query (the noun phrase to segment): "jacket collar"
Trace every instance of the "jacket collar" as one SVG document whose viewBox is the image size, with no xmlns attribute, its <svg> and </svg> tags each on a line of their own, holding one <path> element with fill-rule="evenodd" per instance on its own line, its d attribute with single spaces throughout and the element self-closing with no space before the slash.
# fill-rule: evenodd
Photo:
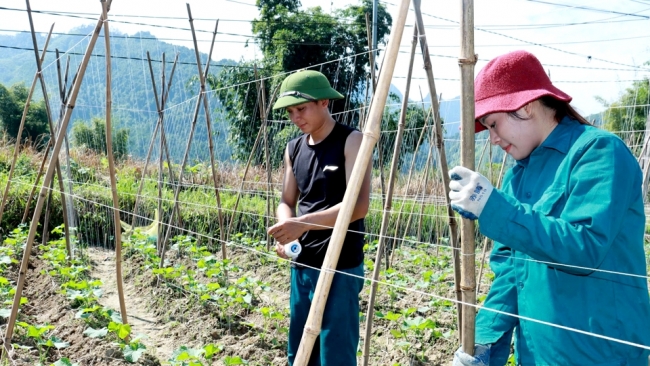
<svg viewBox="0 0 650 366">
<path fill-rule="evenodd" d="M 529 156 L 521 160 L 517 160 L 517 164 L 526 167 L 531 157 L 543 153 L 547 149 L 553 149 L 563 154 L 567 154 L 572 144 L 572 139 L 568 136 L 575 125 L 580 123 L 578 121 L 565 116 L 541 144 L 531 152 Z"/>
</svg>

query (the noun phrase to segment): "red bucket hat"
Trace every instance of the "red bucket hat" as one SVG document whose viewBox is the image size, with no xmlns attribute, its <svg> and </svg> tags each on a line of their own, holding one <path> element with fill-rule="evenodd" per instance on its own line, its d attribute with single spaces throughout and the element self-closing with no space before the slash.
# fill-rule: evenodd
<svg viewBox="0 0 650 366">
<path fill-rule="evenodd" d="M 552 85 L 552 84 L 539 60 L 531 53 L 524 51 L 516 51 L 499 56 L 492 60 L 480 71 L 475 80 L 475 128 L 477 133 L 486 129 L 479 121 L 480 118 L 489 114 L 499 112 L 511 112 L 519 109 L 528 103 L 544 96 L 550 96 L 561 101 L 570 102 L 573 98 Z"/>
</svg>

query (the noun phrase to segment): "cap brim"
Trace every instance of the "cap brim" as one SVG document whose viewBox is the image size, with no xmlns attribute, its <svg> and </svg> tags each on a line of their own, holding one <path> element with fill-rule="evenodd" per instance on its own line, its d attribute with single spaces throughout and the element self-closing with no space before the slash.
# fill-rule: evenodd
<svg viewBox="0 0 650 366">
<path fill-rule="evenodd" d="M 273 109 L 277 109 L 284 108 L 305 103 L 310 101 L 304 98 L 292 96 L 285 96 L 278 99 L 273 106 Z"/>
<path fill-rule="evenodd" d="M 487 129 L 479 121 L 479 119 L 489 114 L 503 112 L 511 112 L 516 111 L 532 101 L 545 96 L 550 96 L 561 101 L 570 102 L 572 97 L 553 86 L 551 89 L 527 90 L 513 93 L 498 95 L 475 102 L 475 132 L 480 132 Z"/>
<path fill-rule="evenodd" d="M 288 107 L 297 105 L 311 101 L 301 97 L 297 97 L 292 95 L 288 95 L 278 98 L 278 99 L 273 106 L 273 109 L 287 108 Z M 318 100 L 330 99 L 329 100 L 343 99 L 344 97 L 342 94 L 331 88 L 330 88 L 321 92 L 312 93 L 311 95 Z"/>
</svg>

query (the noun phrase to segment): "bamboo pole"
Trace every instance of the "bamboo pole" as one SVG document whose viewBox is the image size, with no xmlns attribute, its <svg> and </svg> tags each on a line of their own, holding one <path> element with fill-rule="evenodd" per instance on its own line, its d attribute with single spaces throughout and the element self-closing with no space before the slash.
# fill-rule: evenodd
<svg viewBox="0 0 650 366">
<path fill-rule="evenodd" d="M 41 237 L 42 237 L 41 244 L 46 245 L 49 238 L 48 232 L 49 227 L 49 223 L 52 207 L 52 199 L 54 187 L 53 186 L 53 182 L 51 182 L 49 188 L 44 217 L 43 226 Z"/>
<path fill-rule="evenodd" d="M 366 331 L 364 340 L 363 361 L 363 366 L 367 366 L 369 361 L 375 301 L 377 291 L 382 255 L 384 251 L 385 237 L 389 224 L 392 207 L 392 198 L 399 165 L 399 158 L 405 126 L 406 115 L 408 107 L 408 100 L 417 43 L 417 29 L 414 28 L 405 90 L 402 102 L 399 120 L 388 181 L 387 192 L 382 218 L 373 274 L 373 280 L 370 292 L 370 296 L 366 316 Z"/>
<path fill-rule="evenodd" d="M 450 235 L 450 242 L 453 254 L 453 258 L 456 300 L 461 302 L 460 275 L 460 258 L 456 218 L 450 204 L 449 193 L 449 182 L 448 169 L 439 110 L 439 103 L 434 80 L 424 25 L 420 8 L 421 0 L 413 0 L 414 8 L 418 30 L 420 37 L 420 45 L 424 63 L 424 68 L 426 72 L 435 124 L 436 146 L 438 150 L 440 161 L 441 172 L 446 201 Z M 462 332 L 461 322 L 462 316 L 462 307 L 458 301 L 457 303 L 459 338 L 459 340 Z"/>
<path fill-rule="evenodd" d="M 426 195 L 426 187 L 428 183 L 428 171 L 430 162 L 433 157 L 433 152 L 435 137 L 435 130 L 433 129 L 430 131 L 431 135 L 429 139 L 429 148 L 426 165 L 425 166 L 425 188 L 422 194 Z M 421 231 L 423 223 L 423 217 L 424 213 L 425 201 L 424 196 L 422 202 L 420 209 L 420 214 L 418 222 L 417 237 L 416 235 L 418 241 L 422 241 L 421 235 Z M 426 111 L 424 105 L 424 100 L 421 88 L 419 88 L 421 102 L 422 104 L 423 114 L 426 119 Z M 435 170 L 434 173 L 435 176 Z"/>
<path fill-rule="evenodd" d="M 244 183 L 249 169 L 254 155 L 262 135 L 264 131 L 261 125 L 250 153 L 247 162 L 244 172 L 243 176 L 236 198 L 231 218 L 229 222 L 227 234 L 226 239 L 230 238 L 230 234 L 231 230 L 234 225 L 234 222 L 241 196 L 241 192 L 243 191 Z M 273 100 L 279 89 L 280 85 L 278 85 L 275 89 L 272 95 L 271 100 Z M 269 104 L 265 112 L 267 117 L 270 112 L 271 105 Z"/>
<path fill-rule="evenodd" d="M 19 307 L 28 267 L 29 260 L 34 240 L 38 226 L 38 219 L 43 209 L 45 197 L 47 193 L 47 187 L 50 183 L 53 177 L 60 150 L 63 142 L 63 138 L 56 138 L 54 144 L 50 162 L 46 171 L 43 184 L 40 191 L 24 250 L 10 316 L 8 320 L 4 341 L 4 349 L 8 354 Z M 84 74 L 93 49 L 104 21 L 103 14 L 99 19 L 96 25 L 79 68 L 79 72 L 72 88 L 64 117 L 61 122 L 60 133 L 64 134 L 67 129 L 68 124 L 73 111 Z"/>
<path fill-rule="evenodd" d="M 304 331 L 294 364 L 298 366 L 306 366 L 310 357 L 315 340 L 320 333 L 323 313 L 338 260 L 340 252 L 361 186 L 372 155 L 372 150 L 380 135 L 382 118 L 394 69 L 408 11 L 409 0 L 402 0 L 399 7 L 399 11 L 392 31 L 385 55 L 383 69 L 380 75 L 377 89 L 371 104 L 368 121 L 357 157 L 345 193 L 323 264 Z"/>
<path fill-rule="evenodd" d="M 461 0 L 461 53 L 459 61 L 461 80 L 461 165 L 475 171 L 475 116 L 474 93 L 474 68 L 477 58 L 474 52 L 474 11 L 473 0 Z M 465 353 L 473 355 L 475 340 L 475 326 L 476 310 L 472 305 L 476 304 L 475 224 L 473 220 L 461 219 L 461 266 L 462 270 L 461 279 L 461 287 L 463 304 L 462 335 L 462 346 Z"/>
<path fill-rule="evenodd" d="M 119 201 L 117 192 L 115 164 L 112 143 L 112 122 L 111 118 L 112 102 L 112 90 L 111 86 L 112 78 L 112 71 L 109 24 L 107 14 L 110 9 L 112 0 L 101 0 L 102 8 L 102 16 L 104 20 L 105 57 L 106 65 L 106 117 L 105 132 L 111 191 L 113 206 L 114 230 L 116 265 L 116 281 L 120 308 L 120 312 L 123 324 L 128 324 L 127 312 L 124 298 L 124 294 L 122 272 L 122 252 L 121 231 L 119 209 Z"/>
<path fill-rule="evenodd" d="M 72 198 L 73 194 L 73 190 L 72 175 L 70 167 L 70 152 L 69 145 L 66 140 L 65 146 L 66 150 L 65 158 L 65 166 L 68 179 L 67 181 L 69 194 L 67 195 L 65 205 L 71 209 L 67 212 L 68 216 L 68 224 L 70 225 L 70 229 L 76 232 L 77 215 L 74 206 L 74 202 Z M 61 103 L 57 125 L 58 126 L 64 114 L 65 106 L 67 99 L 66 86 L 67 88 L 67 81 L 70 63 L 70 58 L 68 55 L 66 62 L 65 73 L 62 80 L 61 72 L 59 51 L 56 49 L 57 79 L 59 83 L 59 90 Z"/>
<path fill-rule="evenodd" d="M 164 126 L 164 110 L 171 86 L 175 70 L 178 60 L 179 54 L 176 53 L 166 90 L 165 87 L 164 77 L 162 87 L 163 93 L 160 102 L 157 93 L 157 88 L 150 56 L 147 50 L 147 57 L 152 85 L 158 113 L 158 117 L 150 143 L 145 161 L 141 180 L 136 194 L 131 226 L 135 227 L 137 215 L 137 210 L 139 205 L 141 193 L 142 192 L 148 167 L 153 149 L 154 143 L 159 131 L 161 134 L 161 153 L 163 148 L 167 158 L 170 181 L 173 185 L 174 179 L 171 158 L 165 137 Z M 159 204 L 159 212 L 162 218 L 162 208 Z M 180 212 L 178 207 L 175 208 L 180 219 Z M 158 248 L 160 245 L 160 240 L 161 234 L 158 237 Z M 163 63 L 163 76 L 164 74 L 164 65 Z"/>
<path fill-rule="evenodd" d="M 375 50 L 373 50 L 372 40 L 371 33 L 371 26 L 369 17 L 369 13 L 366 12 L 365 15 L 367 35 L 368 45 L 369 55 L 368 53 L 369 60 L 371 80 L 373 95 L 376 88 L 375 65 Z"/>
<path fill-rule="evenodd" d="M 214 144 L 212 138 L 213 134 L 212 133 L 211 121 L 208 103 L 208 98 L 204 96 L 203 100 L 207 131 L 210 156 L 210 163 L 216 199 L 219 224 L 220 244 L 221 244 L 222 260 L 227 260 L 227 250 L 224 231 L 224 225 L 221 200 L 219 186 L 216 170 L 216 164 L 214 156 Z M 200 59 L 199 56 L 197 43 L 194 31 L 192 32 L 195 48 L 195 52 L 199 74 L 199 76 L 203 78 L 202 83 L 205 87 L 205 79 L 207 77 L 210 64 L 209 59 L 206 65 L 205 76 L 202 76 Z M 218 29 L 219 21 L 217 19 L 213 33 L 213 37 L 211 45 L 210 54 L 212 54 L 212 50 Z"/>
<path fill-rule="evenodd" d="M 25 104 L 19 127 L 12 161 L 8 175 L 7 181 L 0 205 L 0 224 L 2 221 L 5 205 L 9 192 L 16 164 L 20 150 L 21 142 L 21 138 L 27 114 L 28 113 L 34 90 L 37 82 L 39 78 L 40 70 L 37 70 L 34 76 Z M 49 31 L 39 60 L 42 64 L 43 59 L 44 60 L 52 33 L 54 25 L 53 23 Z"/>
<path fill-rule="evenodd" d="M 159 141 L 158 176 L 157 183 L 158 192 L 157 209 L 160 216 L 163 211 L 163 171 L 164 165 L 163 161 L 164 157 L 164 141 L 162 132 Z M 147 56 L 151 75 L 152 83 L 156 101 L 159 116 L 158 120 L 161 122 L 164 116 L 163 107 L 164 103 L 162 100 L 158 103 L 158 98 L 156 90 L 155 79 L 153 75 L 153 70 L 149 54 L 147 51 Z M 166 65 L 165 52 L 162 53 L 161 81 L 162 97 L 164 98 L 167 90 L 165 88 L 165 73 Z M 157 249 L 159 250 L 161 246 L 163 227 L 159 224 L 160 220 L 158 220 L 156 231 L 156 241 Z M 164 131 L 164 129 L 162 122 L 156 127 Z M 168 166 L 172 165 L 170 157 L 169 162 Z M 155 133 L 152 139 L 152 144 L 155 138 Z M 170 183 L 173 181 L 170 175 Z"/>
<path fill-rule="evenodd" d="M 265 227 L 270 227 L 269 219 L 271 215 L 271 204 L 270 200 L 271 196 L 271 175 L 270 158 L 268 142 L 268 123 L 267 116 L 263 115 L 266 108 L 266 91 L 264 85 L 264 81 L 263 79 L 255 84 L 261 97 L 261 101 L 258 105 L 260 110 L 261 127 L 263 130 L 264 149 L 267 178 L 266 207 Z M 270 245 L 272 238 L 267 232 L 266 234 L 266 251 L 270 250 Z M 258 79 L 258 74 L 256 64 L 254 67 L 255 79 Z"/>
<path fill-rule="evenodd" d="M 427 125 L 428 118 L 427 118 L 424 125 L 417 142 L 414 151 L 409 169 L 409 173 L 407 177 L 405 188 L 405 193 L 409 190 L 413 174 L 417 153 L 420 147 L 426 132 L 426 129 L 430 127 Z M 400 211 L 398 212 L 398 216 L 395 223 L 395 236 L 392 240 L 391 246 L 387 254 L 390 254 L 390 259 L 389 263 L 392 263 L 393 255 L 397 246 L 397 235 L 401 221 L 402 214 L 404 210 L 404 201 L 400 207 Z"/>
<path fill-rule="evenodd" d="M 30 27 L 35 59 L 37 67 L 39 79 L 42 91 L 50 133 L 51 138 L 63 138 L 63 139 L 67 147 L 67 139 L 65 136 L 65 131 L 57 136 L 57 132 L 55 128 L 49 103 L 49 99 L 44 78 L 42 74 L 42 68 L 41 59 L 38 53 L 38 46 L 31 12 L 31 8 L 29 0 L 26 0 L 26 6 Z M 72 252 L 69 234 L 69 227 L 66 203 L 67 202 L 66 197 L 61 169 L 58 159 L 55 163 L 58 185 L 60 189 L 64 227 L 64 234 L 66 246 L 67 258 L 72 259 Z M 46 211 L 46 218 L 47 216 L 49 211 Z"/>
<path fill-rule="evenodd" d="M 207 76 L 208 71 L 213 49 L 212 45 L 211 47 L 206 62 L 206 67 L 203 76 L 200 80 L 202 81 L 193 114 L 189 135 L 180 170 L 178 185 L 175 187 L 174 198 L 174 206 L 178 206 L 178 199 L 179 197 L 183 174 L 188 159 L 191 146 L 201 105 L 202 100 L 205 96 L 205 85 L 204 81 Z M 173 220 L 174 220 L 176 210 L 172 210 L 166 232 L 160 251 L 160 266 L 163 266 L 167 243 L 170 238 Z M 195 31 L 194 29 L 193 20 L 189 3 L 186 4 L 191 31 L 194 37 Z M 212 40 L 212 44 L 213 46 L 216 32 L 214 32 Z M 195 49 L 197 48 L 196 39 L 194 38 L 195 42 Z"/>
</svg>

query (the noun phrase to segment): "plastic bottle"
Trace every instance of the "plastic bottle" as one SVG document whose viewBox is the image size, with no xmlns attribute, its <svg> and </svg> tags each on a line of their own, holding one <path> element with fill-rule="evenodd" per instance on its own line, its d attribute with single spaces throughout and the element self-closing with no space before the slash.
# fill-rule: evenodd
<svg viewBox="0 0 650 366">
<path fill-rule="evenodd" d="M 283 246 L 285 254 L 286 255 L 290 258 L 294 259 L 298 257 L 298 256 L 301 252 L 302 248 L 299 242 L 297 241 L 293 241 Z"/>
</svg>

